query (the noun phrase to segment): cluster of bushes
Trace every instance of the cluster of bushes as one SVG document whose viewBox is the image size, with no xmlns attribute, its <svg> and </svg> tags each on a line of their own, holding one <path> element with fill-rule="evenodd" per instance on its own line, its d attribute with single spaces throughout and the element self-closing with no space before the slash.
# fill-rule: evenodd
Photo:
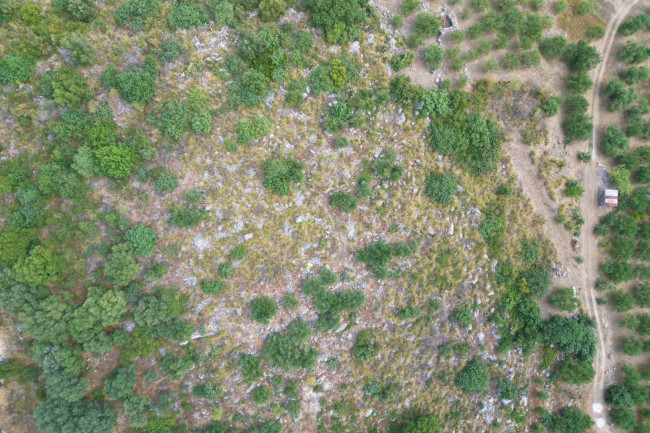
<svg viewBox="0 0 650 433">
<path fill-rule="evenodd" d="M 629 36 L 639 31 L 650 29 L 650 14 L 646 13 L 642 13 L 634 17 L 626 19 L 618 28 L 618 33 L 624 36 Z"/>
<path fill-rule="evenodd" d="M 31 58 L 24 54 L 19 52 L 9 52 L 0 58 L 0 86 L 14 85 L 26 82 L 30 79 L 35 66 L 35 62 Z"/>
<path fill-rule="evenodd" d="M 161 11 L 161 5 L 159 0 L 127 0 L 127 1 L 120 3 L 114 14 L 115 20 L 118 26 L 127 26 L 136 31 L 143 31 L 147 22 L 158 17 Z"/>
<path fill-rule="evenodd" d="M 310 347 L 306 344 L 312 334 L 309 324 L 303 320 L 300 319 L 290 324 L 286 332 L 275 332 L 269 335 L 266 340 L 261 355 L 262 359 L 267 362 L 276 366 L 285 371 L 294 371 L 298 369 L 309 369 L 313 368 L 319 353 L 316 349 Z"/>
<path fill-rule="evenodd" d="M 271 132 L 271 120 L 264 116 L 256 116 L 249 121 L 240 121 L 236 126 L 237 142 L 241 144 L 247 144 L 254 140 L 258 140 L 263 136 Z"/>
<path fill-rule="evenodd" d="M 342 44 L 349 41 L 357 39 L 361 33 L 362 27 L 367 21 L 371 14 L 372 8 L 368 4 L 367 0 L 307 0 L 301 3 L 309 12 L 309 21 L 312 26 L 323 30 L 327 41 L 333 44 Z"/>
<path fill-rule="evenodd" d="M 379 240 L 368 244 L 362 249 L 356 251 L 355 259 L 361 263 L 368 264 L 371 272 L 374 276 L 380 279 L 390 278 L 396 271 L 391 271 L 386 266 L 395 258 L 412 256 L 418 246 L 413 242 L 407 244 L 403 242 L 389 243 L 382 239 Z"/>
<path fill-rule="evenodd" d="M 454 107 L 454 111 L 444 119 L 432 121 L 428 130 L 429 142 L 432 149 L 443 156 L 450 155 L 456 160 L 472 175 L 478 175 L 494 169 L 498 160 L 502 140 L 496 123 L 491 120 L 484 118 L 481 114 L 475 113 L 466 114 L 465 109 L 469 101 L 457 101 L 458 105 Z"/>
<path fill-rule="evenodd" d="M 291 187 L 293 183 L 298 183 L 302 181 L 303 177 L 304 164 L 294 158 L 272 157 L 266 160 L 262 166 L 263 185 L 278 195 L 288 195 Z"/>
<path fill-rule="evenodd" d="M 174 141 L 180 141 L 188 130 L 198 134 L 208 134 L 212 128 L 211 112 L 209 108 L 209 101 L 206 95 L 198 88 L 194 88 L 189 91 L 188 96 L 186 101 L 175 99 L 169 101 L 164 104 L 161 116 L 158 122 L 158 126 L 164 137 Z"/>
<path fill-rule="evenodd" d="M 155 95 L 155 90 L 156 78 L 159 73 L 158 66 L 152 57 L 146 58 L 144 67 L 136 66 L 131 67 L 121 72 L 119 72 L 115 66 L 109 66 L 102 75 L 101 80 L 104 86 L 117 89 L 121 97 L 133 104 L 151 104 Z"/>
<path fill-rule="evenodd" d="M 337 275 L 332 272 L 329 268 L 323 267 L 320 272 L 319 276 L 310 277 L 302 283 L 301 289 L 305 295 L 313 299 L 313 303 L 319 314 L 316 324 L 316 328 L 322 332 L 327 332 L 337 328 L 340 322 L 340 315 L 345 312 L 355 313 L 365 303 L 365 295 L 359 291 L 346 290 L 332 291 L 326 287 L 336 284 L 339 280 Z"/>
<path fill-rule="evenodd" d="M 349 94 L 343 99 L 329 106 L 323 120 L 323 126 L 325 130 L 330 133 L 334 133 L 342 131 L 350 127 L 358 128 L 363 126 L 370 120 L 374 118 L 378 110 L 383 104 L 388 102 L 388 96 L 385 91 L 380 89 L 376 93 L 372 91 L 360 91 L 353 94 Z"/>
<path fill-rule="evenodd" d="M 605 402 L 611 406 L 610 418 L 613 424 L 625 431 L 644 431 L 650 424 L 650 414 L 643 408 L 650 399 L 650 392 L 647 387 L 638 383 L 648 379 L 648 371 L 647 367 L 643 367 L 640 374 L 633 366 L 627 365 L 623 365 L 623 379 L 622 383 L 609 386 L 605 391 Z"/>
</svg>

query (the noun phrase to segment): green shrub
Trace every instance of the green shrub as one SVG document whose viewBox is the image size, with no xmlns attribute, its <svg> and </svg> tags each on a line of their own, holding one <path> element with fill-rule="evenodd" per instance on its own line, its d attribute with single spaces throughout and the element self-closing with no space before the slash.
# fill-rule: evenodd
<svg viewBox="0 0 650 433">
<path fill-rule="evenodd" d="M 550 416 L 550 429 L 552 433 L 586 433 L 594 424 L 590 417 L 577 407 L 564 407 Z"/>
<path fill-rule="evenodd" d="M 160 14 L 161 8 L 159 0 L 127 0 L 119 5 L 115 12 L 115 19 L 118 26 L 129 26 L 135 31 L 143 31 L 148 20 L 158 17 Z"/>
<path fill-rule="evenodd" d="M 221 263 L 220 265 L 219 263 L 217 270 L 217 274 L 222 278 L 231 278 L 234 273 L 234 268 L 232 264 L 230 263 Z"/>
<path fill-rule="evenodd" d="M 409 245 L 400 242 L 390 244 L 381 239 L 377 241 L 367 244 L 363 250 L 356 250 L 355 259 L 361 263 L 365 263 L 369 265 L 371 273 L 376 277 L 382 279 L 390 277 L 392 274 L 386 267 L 394 257 L 408 257 L 414 252 L 416 245 Z"/>
<path fill-rule="evenodd" d="M 637 417 L 634 411 L 630 409 L 616 409 L 611 412 L 610 418 L 614 425 L 625 431 L 632 431 L 637 425 Z"/>
<path fill-rule="evenodd" d="M 591 39 L 602 39 L 605 35 L 605 28 L 600 25 L 595 25 L 590 27 L 589 27 L 586 32 L 587 37 Z"/>
<path fill-rule="evenodd" d="M 182 40 L 175 37 L 170 37 L 162 44 L 160 55 L 162 59 L 168 62 L 173 62 L 177 60 L 184 52 L 182 45 Z"/>
<path fill-rule="evenodd" d="M 203 280 L 201 283 L 201 288 L 205 294 L 218 294 L 223 290 L 224 286 L 224 282 L 217 280 Z"/>
<path fill-rule="evenodd" d="M 254 140 L 258 140 L 263 136 L 271 132 L 271 120 L 264 116 L 257 116 L 249 121 L 241 121 L 236 125 L 237 139 L 238 143 L 242 144 L 246 144 Z"/>
<path fill-rule="evenodd" d="M 426 38 L 430 37 L 437 36 L 440 29 L 441 23 L 440 18 L 427 13 L 419 12 L 414 23 L 414 29 L 415 33 L 422 36 Z"/>
<path fill-rule="evenodd" d="M 271 157 L 266 160 L 262 166 L 263 181 L 263 185 L 278 195 L 288 195 L 292 184 L 301 182 L 303 178 L 304 165 L 294 158 Z"/>
<path fill-rule="evenodd" d="M 583 0 L 579 2 L 578 3 L 575 9 L 577 14 L 579 15 L 583 15 L 594 12 L 595 10 L 595 4 L 588 0 Z"/>
<path fill-rule="evenodd" d="M 229 259 L 233 260 L 234 261 L 238 261 L 243 260 L 246 256 L 248 251 L 245 245 L 241 244 L 232 249 L 228 255 Z"/>
<path fill-rule="evenodd" d="M 262 353 L 262 359 L 270 363 L 275 365 L 285 371 L 293 371 L 300 368 L 309 369 L 314 367 L 318 352 L 316 349 L 308 347 L 305 343 L 308 341 L 312 334 L 308 323 L 301 319 L 290 324 L 286 333 L 274 332 L 266 339 Z"/>
<path fill-rule="evenodd" d="M 173 226 L 185 228 L 191 228 L 199 225 L 201 221 L 207 217 L 207 211 L 202 208 L 198 209 L 180 206 L 176 206 L 171 209 L 169 222 Z"/>
<path fill-rule="evenodd" d="M 369 13 L 367 0 L 349 1 L 342 2 L 335 0 L 306 0 L 301 3 L 309 12 L 309 21 L 312 26 L 324 30 L 326 41 L 332 44 L 342 44 L 348 41 L 357 39 L 360 34 L 361 26 L 367 21 Z"/>
<path fill-rule="evenodd" d="M 27 82 L 30 78 L 35 66 L 35 62 L 22 53 L 16 52 L 10 52 L 2 57 L 0 60 L 0 86 L 14 85 L 17 84 Z"/>
<path fill-rule="evenodd" d="M 490 380 L 489 372 L 486 364 L 478 359 L 471 359 L 457 375 L 455 382 L 464 392 L 471 393 L 482 393 L 487 390 Z"/>
<path fill-rule="evenodd" d="M 75 32 L 76 33 L 66 33 L 61 39 L 61 47 L 65 49 L 69 54 L 71 60 L 78 66 L 89 66 L 94 64 L 95 60 L 94 56 L 95 50 L 88 39 L 83 34 Z"/>
<path fill-rule="evenodd" d="M 576 43 L 566 46 L 564 53 L 564 57 L 569 67 L 573 71 L 586 71 L 594 68 L 597 64 L 601 62 L 601 59 L 596 49 L 587 42 L 583 40 L 581 40 Z"/>
<path fill-rule="evenodd" d="M 263 324 L 268 324 L 270 319 L 274 317 L 277 313 L 277 303 L 272 299 L 266 296 L 260 296 L 252 300 L 250 304 L 250 313 L 252 318 L 256 321 Z"/>
<path fill-rule="evenodd" d="M 151 72 L 139 67 L 132 67 L 115 75 L 115 86 L 122 98 L 131 103 L 140 104 L 150 104 L 153 100 L 155 93 L 155 76 Z"/>
<path fill-rule="evenodd" d="M 389 65 L 394 72 L 398 72 L 406 67 L 411 65 L 415 54 L 411 51 L 407 51 L 405 52 L 393 55 L 389 61 Z"/>
<path fill-rule="evenodd" d="M 262 0 L 259 4 L 259 16 L 262 21 L 276 21 L 283 15 L 286 10 L 288 6 L 284 0 Z"/>
<path fill-rule="evenodd" d="M 396 15 L 392 18 L 391 22 L 394 28 L 399 29 L 403 27 L 404 21 L 403 17 L 400 15 Z"/>
<path fill-rule="evenodd" d="M 350 213 L 356 210 L 358 203 L 357 198 L 350 194 L 344 191 L 337 191 L 330 196 L 329 200 L 329 204 L 334 207 L 346 213 Z"/>
<path fill-rule="evenodd" d="M 580 184 L 577 180 L 568 180 L 565 184 L 565 188 L 564 193 L 566 197 L 582 197 L 584 190 Z"/>
<path fill-rule="evenodd" d="M 131 245 L 136 255 L 146 256 L 150 256 L 155 252 L 158 239 L 156 232 L 152 229 L 142 224 L 138 224 L 129 229 L 125 234 L 125 238 Z"/>
<path fill-rule="evenodd" d="M 130 177 L 135 167 L 139 161 L 139 156 L 135 150 L 122 144 L 101 147 L 93 152 L 96 159 L 97 165 L 101 174 L 118 179 L 124 179 Z"/>
<path fill-rule="evenodd" d="M 183 102 L 175 99 L 173 99 L 164 104 L 161 118 L 158 125 L 165 138 L 177 141 L 181 139 L 188 128 L 189 114 L 189 110 Z"/>
<path fill-rule="evenodd" d="M 474 318 L 472 311 L 469 307 L 464 306 L 455 309 L 450 315 L 449 318 L 451 321 L 465 328 L 469 328 L 473 322 Z"/>
<path fill-rule="evenodd" d="M 172 30 L 181 29 L 189 29 L 202 26 L 209 22 L 209 18 L 207 12 L 198 4 L 190 0 L 175 0 L 171 10 L 168 15 L 168 24 Z"/>
<path fill-rule="evenodd" d="M 267 77 L 262 73 L 255 70 L 248 70 L 232 82 L 228 84 L 228 88 L 231 104 L 235 107 L 242 105 L 251 107 L 263 102 L 270 90 Z"/>
<path fill-rule="evenodd" d="M 569 287 L 565 287 L 563 288 L 559 288 L 554 291 L 549 298 L 549 303 L 554 306 L 564 311 L 571 312 L 575 310 L 579 304 L 579 300 L 574 296 L 573 290 Z"/>
<path fill-rule="evenodd" d="M 268 387 L 262 385 L 257 387 L 252 390 L 251 394 L 251 398 L 255 404 L 260 405 L 265 405 L 269 403 L 271 399 L 271 392 Z"/>
<path fill-rule="evenodd" d="M 436 44 L 432 44 L 424 48 L 422 55 L 425 63 L 428 68 L 436 69 L 440 67 L 444 59 L 444 51 L 442 47 Z"/>
<path fill-rule="evenodd" d="M 292 310 L 296 309 L 301 306 L 299 301 L 293 293 L 290 293 L 285 296 L 283 300 L 283 306 L 287 309 Z"/>
<path fill-rule="evenodd" d="M 401 6 L 401 11 L 404 15 L 408 16 L 410 15 L 416 10 L 420 7 L 420 1 L 418 0 L 404 0 Z"/>
<path fill-rule="evenodd" d="M 344 148 L 349 146 L 350 145 L 349 140 L 345 137 L 337 137 L 335 141 L 335 147 L 338 149 Z"/>
<path fill-rule="evenodd" d="M 177 176 L 165 167 L 159 167 L 152 172 L 153 179 L 153 185 L 156 191 L 162 194 L 174 191 L 178 186 L 178 181 Z"/>
<path fill-rule="evenodd" d="M 568 383 L 575 385 L 582 385 L 591 382 L 595 376 L 595 371 L 590 362 L 578 360 L 572 357 L 567 357 L 564 361 L 560 363 L 557 369 L 558 377 Z"/>
<path fill-rule="evenodd" d="M 242 353 L 240 356 L 240 365 L 242 374 L 242 378 L 249 383 L 253 383 L 259 381 L 263 377 L 263 373 L 259 357 L 252 355 Z"/>
<path fill-rule="evenodd" d="M 288 104 L 293 107 L 299 107 L 302 103 L 304 99 L 304 95 L 307 91 L 307 81 L 303 79 L 297 79 L 299 80 L 294 80 L 289 83 L 286 89 L 285 99 Z"/>
<path fill-rule="evenodd" d="M 132 254 L 131 248 L 129 244 L 119 244 L 112 247 L 112 249 L 104 268 L 104 274 L 118 286 L 124 286 L 131 282 L 140 271 L 141 270 L 141 266 L 135 259 Z"/>
<path fill-rule="evenodd" d="M 405 172 L 406 171 L 403 165 L 395 163 L 398 155 L 394 148 L 390 147 L 385 149 L 380 156 L 380 157 L 375 160 L 372 165 L 372 169 L 374 173 L 381 181 L 388 182 L 395 182 L 400 179 Z"/>
<path fill-rule="evenodd" d="M 455 177 L 452 175 L 439 172 L 432 172 L 425 178 L 425 187 L 424 192 L 427 197 L 438 203 L 445 205 L 449 205 L 453 202 L 453 198 L 457 189 L 457 185 Z"/>
<path fill-rule="evenodd" d="M 90 22 L 94 20 L 97 14 L 97 8 L 94 0 L 55 0 L 51 3 L 56 11 L 61 14 L 66 14 L 77 20 L 84 22 Z"/>
<path fill-rule="evenodd" d="M 568 9 L 568 4 L 566 0 L 557 0 L 554 6 L 554 9 L 556 14 L 560 14 L 564 12 Z"/>
<path fill-rule="evenodd" d="M 351 351 L 352 355 L 359 361 L 364 361 L 375 357 L 378 353 L 381 347 L 377 340 L 375 333 L 371 330 L 364 330 L 359 332 Z"/>
<path fill-rule="evenodd" d="M 650 28 L 650 14 L 646 13 L 640 13 L 642 14 L 626 19 L 619 27 L 617 32 L 625 36 L 629 36 L 639 31 L 644 30 Z"/>
</svg>

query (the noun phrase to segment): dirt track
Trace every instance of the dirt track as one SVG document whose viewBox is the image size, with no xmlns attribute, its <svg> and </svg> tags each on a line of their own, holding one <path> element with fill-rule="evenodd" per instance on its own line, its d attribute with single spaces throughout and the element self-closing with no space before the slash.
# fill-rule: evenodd
<svg viewBox="0 0 650 433">
<path fill-rule="evenodd" d="M 596 372 L 596 378 L 583 390 L 582 407 L 595 420 L 598 432 L 609 432 L 611 429 L 607 422 L 604 400 L 604 390 L 608 384 L 608 371 L 612 370 L 614 365 L 611 329 L 604 310 L 599 312 L 594 287 L 598 274 L 599 255 L 597 241 L 593 233 L 593 228 L 600 218 L 597 204 L 598 186 L 597 172 L 598 168 L 597 135 L 600 131 L 600 115 L 602 108 L 600 98 L 601 88 L 612 46 L 619 25 L 639 0 L 624 1 L 616 0 L 607 7 L 614 14 L 609 18 L 605 37 L 595 45 L 603 60 L 592 73 L 593 88 L 589 96 L 591 114 L 594 126 L 592 156 L 592 161 L 586 165 L 581 165 L 576 171 L 576 175 L 580 174 L 586 191 L 581 202 L 581 211 L 585 222 L 581 237 L 584 263 L 576 269 L 569 269 L 569 273 L 562 281 L 563 286 L 574 285 L 582 288 L 581 295 L 583 306 L 595 320 L 599 342 L 598 353 L 593 365 Z M 519 176 L 520 185 L 530 199 L 533 207 L 544 219 L 545 234 L 555 246 L 561 264 L 568 266 L 573 263 L 575 255 L 570 245 L 571 236 L 565 229 L 554 221 L 556 213 L 555 204 L 549 196 L 545 188 L 541 188 L 538 169 L 529 158 L 527 148 L 518 143 L 508 143 L 505 147 Z"/>
<path fill-rule="evenodd" d="M 609 19 L 605 36 L 597 47 L 601 55 L 602 61 L 592 73 L 593 87 L 590 100 L 590 108 L 594 126 L 592 138 L 592 161 L 584 169 L 584 182 L 585 194 L 581 204 L 582 211 L 585 223 L 582 239 L 584 254 L 584 264 L 581 268 L 584 288 L 582 292 L 583 304 L 596 323 L 600 346 L 594 365 L 596 376 L 593 382 L 585 388 L 583 396 L 583 407 L 592 417 L 602 433 L 610 431 L 604 411 L 604 404 L 603 397 L 607 379 L 608 361 L 613 364 L 613 357 L 614 351 L 608 333 L 608 321 L 599 314 L 594 287 L 597 276 L 599 259 L 597 241 L 593 233 L 593 229 L 599 218 L 599 213 L 597 205 L 598 183 L 597 179 L 598 157 L 597 135 L 600 131 L 600 113 L 602 109 L 600 98 L 603 78 L 605 74 L 613 42 L 620 24 L 639 0 L 623 1 L 614 5 L 614 16 Z"/>
</svg>

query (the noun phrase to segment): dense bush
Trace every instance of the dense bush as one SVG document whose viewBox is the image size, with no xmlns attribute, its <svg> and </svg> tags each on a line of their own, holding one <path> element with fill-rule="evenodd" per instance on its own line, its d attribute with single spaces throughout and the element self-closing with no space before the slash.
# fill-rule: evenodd
<svg viewBox="0 0 650 433">
<path fill-rule="evenodd" d="M 610 79 L 605 88 L 605 93 L 610 99 L 609 109 L 612 111 L 618 111 L 623 110 L 629 106 L 637 97 L 636 91 L 632 88 L 627 88 L 624 82 L 617 77 L 614 77 Z"/>
<path fill-rule="evenodd" d="M 590 361 L 584 361 L 578 360 L 572 357 L 568 357 L 558 365 L 557 371 L 558 377 L 569 384 L 578 385 L 582 385 L 591 382 L 595 376 L 595 371 L 592 366 Z"/>
<path fill-rule="evenodd" d="M 35 423 L 41 433 L 76 433 L 82 431 L 92 431 L 96 433 L 110 433 L 117 420 L 115 413 L 112 407 L 107 404 L 103 406 L 85 399 L 72 403 L 61 400 L 49 399 L 40 404 L 34 413 Z"/>
<path fill-rule="evenodd" d="M 455 381 L 458 386 L 465 392 L 470 393 L 482 393 L 487 390 L 490 380 L 488 368 L 485 363 L 477 359 L 473 359 L 469 361 L 457 375 Z"/>
<path fill-rule="evenodd" d="M 155 251 L 158 238 L 156 231 L 142 224 L 138 224 L 129 229 L 125 234 L 125 239 L 130 242 L 136 255 L 151 256 Z"/>
<path fill-rule="evenodd" d="M 368 264 L 371 272 L 375 277 L 382 279 L 390 277 L 393 273 L 387 269 L 387 266 L 394 257 L 408 257 L 415 251 L 415 245 L 411 244 L 406 244 L 401 242 L 388 244 L 382 239 L 377 241 L 367 244 L 364 249 L 356 251 L 355 259 L 360 262 Z"/>
<path fill-rule="evenodd" d="M 425 63 L 428 68 L 436 69 L 440 67 L 444 59 L 444 49 L 436 44 L 431 44 L 426 47 L 422 50 L 422 54 Z"/>
<path fill-rule="evenodd" d="M 140 271 L 142 266 L 137 262 L 133 256 L 130 245 L 126 244 L 118 244 L 113 247 L 104 268 L 104 272 L 107 277 L 113 281 L 113 283 L 119 286 L 124 286 L 131 282 Z"/>
<path fill-rule="evenodd" d="M 370 330 L 363 330 L 358 333 L 354 344 L 351 350 L 352 355 L 359 361 L 364 361 L 375 357 L 378 353 L 381 347 L 377 340 L 375 333 Z"/>
<path fill-rule="evenodd" d="M 619 54 L 620 58 L 626 62 L 626 63 L 635 64 L 641 63 L 647 60 L 650 56 L 650 47 L 630 41 L 627 41 L 625 45 L 620 49 Z"/>
<path fill-rule="evenodd" d="M 264 116 L 257 116 L 249 121 L 241 121 L 236 125 L 237 139 L 238 143 L 242 144 L 246 144 L 254 140 L 258 140 L 263 136 L 268 134 L 271 130 L 271 120 Z"/>
<path fill-rule="evenodd" d="M 398 72 L 407 67 L 411 65 L 415 54 L 411 51 L 407 51 L 405 52 L 393 55 L 389 61 L 389 65 L 394 72 Z"/>
<path fill-rule="evenodd" d="M 61 14 L 66 14 L 77 20 L 85 22 L 90 22 L 94 20 L 97 14 L 97 8 L 94 0 L 54 0 L 52 3 L 55 10 Z"/>
<path fill-rule="evenodd" d="M 329 199 L 329 204 L 334 207 L 346 213 L 350 213 L 357 209 L 358 203 L 358 199 L 352 195 L 344 191 L 337 191 L 332 194 Z"/>
<path fill-rule="evenodd" d="M 257 356 L 242 353 L 240 356 L 240 365 L 242 374 L 242 378 L 249 383 L 253 383 L 259 381 L 263 377 L 263 373 L 260 360 Z"/>
<path fill-rule="evenodd" d="M 204 293 L 209 294 L 216 294 L 220 293 L 223 289 L 225 284 L 221 281 L 217 280 L 203 280 L 201 283 L 201 287 Z"/>
<path fill-rule="evenodd" d="M 169 221 L 172 226 L 186 228 L 190 228 L 198 226 L 207 216 L 207 210 L 203 208 L 195 208 L 180 206 L 174 206 L 170 212 L 170 217 Z"/>
<path fill-rule="evenodd" d="M 457 187 L 457 183 L 455 177 L 450 174 L 438 172 L 433 172 L 426 176 L 424 194 L 436 202 L 447 206 L 453 202 L 453 198 L 456 193 Z"/>
<path fill-rule="evenodd" d="M 251 107 L 263 102 L 270 90 L 267 77 L 262 73 L 255 70 L 248 70 L 238 77 L 232 82 L 228 84 L 228 88 L 231 104 L 235 107 L 241 105 Z"/>
<path fill-rule="evenodd" d="M 549 38 L 546 38 L 539 43 L 539 49 L 543 56 L 549 58 L 555 59 L 559 59 L 563 57 L 566 47 L 566 40 L 563 36 L 560 35 Z"/>
<path fill-rule="evenodd" d="M 618 32 L 624 36 L 629 36 L 639 31 L 645 30 L 650 28 L 650 14 L 646 13 L 642 13 L 636 16 L 627 19 L 618 27 Z"/>
<path fill-rule="evenodd" d="M 174 191 L 178 186 L 178 179 L 175 174 L 165 167 L 158 167 L 152 171 L 153 185 L 155 190 L 160 193 L 163 194 Z"/>
<path fill-rule="evenodd" d="M 201 26 L 206 24 L 210 21 L 206 10 L 199 4 L 191 0 L 175 0 L 171 10 L 168 15 L 168 23 L 171 29 L 188 29 Z"/>
<path fill-rule="evenodd" d="M 581 197 L 584 193 L 584 189 L 577 180 L 567 180 L 565 184 L 565 188 L 564 193 L 566 197 L 572 197 L 570 198 Z"/>
<path fill-rule="evenodd" d="M 308 341 L 312 334 L 308 323 L 301 319 L 292 323 L 288 328 L 286 333 L 274 332 L 266 339 L 261 355 L 263 360 L 275 365 L 285 371 L 293 371 L 300 368 L 309 369 L 314 367 L 318 352 L 316 349 L 306 346 L 306 342 Z"/>
<path fill-rule="evenodd" d="M 594 68 L 601 60 L 601 59 L 596 49 L 587 42 L 583 40 L 581 40 L 576 43 L 566 46 L 564 53 L 564 57 L 570 69 L 576 72 L 587 71 Z"/>
<path fill-rule="evenodd" d="M 564 311 L 571 312 L 575 310 L 579 304 L 579 300 L 575 296 L 571 287 L 557 288 L 550 296 L 548 301 L 552 305 Z"/>
<path fill-rule="evenodd" d="M 260 296 L 252 300 L 250 304 L 250 313 L 252 318 L 256 321 L 263 324 L 268 324 L 270 319 L 277 314 L 277 303 L 272 299 L 266 296 Z"/>
<path fill-rule="evenodd" d="M 381 180 L 385 182 L 395 182 L 400 179 L 405 172 L 406 171 L 403 165 L 396 163 L 398 155 L 394 148 L 390 147 L 384 150 L 380 156 L 380 157 L 375 160 L 372 165 L 372 169 L 375 175 Z"/>
<path fill-rule="evenodd" d="M 577 407 L 565 407 L 552 414 L 551 418 L 550 429 L 552 433 L 586 433 L 594 424 L 591 418 Z"/>
<path fill-rule="evenodd" d="M 360 35 L 361 27 L 366 21 L 370 13 L 370 8 L 366 0 L 306 0 L 301 3 L 309 12 L 309 21 L 312 26 L 322 29 L 328 42 L 332 44 L 341 44 L 351 40 L 355 40 Z"/>
<path fill-rule="evenodd" d="M 588 361 L 592 360 L 596 353 L 596 338 L 591 319 L 584 315 L 580 315 L 574 319 L 553 316 L 542 324 L 541 329 L 541 334 L 542 340 L 555 345 L 561 350 L 569 354 L 576 355 L 579 360 Z"/>
<path fill-rule="evenodd" d="M 20 52 L 10 52 L 2 57 L 0 60 L 0 86 L 12 85 L 27 82 L 30 78 L 35 66 L 35 62 Z"/>
<path fill-rule="evenodd" d="M 115 19 L 118 26 L 129 26 L 135 31 L 143 31 L 148 20 L 158 17 L 160 15 L 161 7 L 159 0 L 128 0 L 121 3 L 117 8 L 115 12 Z"/>
<path fill-rule="evenodd" d="M 613 125 L 608 127 L 604 134 L 601 149 L 603 153 L 609 156 L 616 156 L 628 150 L 629 148 L 629 139 L 625 135 L 618 125 Z"/>
<path fill-rule="evenodd" d="M 95 60 L 94 58 L 95 50 L 88 39 L 82 33 L 66 33 L 61 39 L 61 47 L 66 50 L 69 55 L 72 62 L 79 66 L 89 66 L 93 64 Z"/>
<path fill-rule="evenodd" d="M 253 389 L 251 393 L 251 398 L 255 404 L 260 405 L 264 405 L 268 404 L 271 398 L 271 392 L 269 388 L 265 386 L 261 385 Z"/>
<path fill-rule="evenodd" d="M 263 185 L 278 195 L 288 195 L 292 184 L 302 182 L 303 176 L 304 164 L 293 158 L 271 157 L 266 160 L 262 166 L 263 181 Z"/>
</svg>

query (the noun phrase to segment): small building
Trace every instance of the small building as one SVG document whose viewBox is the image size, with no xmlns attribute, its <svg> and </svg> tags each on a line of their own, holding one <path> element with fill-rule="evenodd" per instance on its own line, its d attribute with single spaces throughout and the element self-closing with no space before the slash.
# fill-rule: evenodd
<svg viewBox="0 0 650 433">
<path fill-rule="evenodd" d="M 605 189 L 600 191 L 599 198 L 599 206 L 612 207 L 618 207 L 618 201 L 619 191 L 614 189 Z"/>
</svg>

